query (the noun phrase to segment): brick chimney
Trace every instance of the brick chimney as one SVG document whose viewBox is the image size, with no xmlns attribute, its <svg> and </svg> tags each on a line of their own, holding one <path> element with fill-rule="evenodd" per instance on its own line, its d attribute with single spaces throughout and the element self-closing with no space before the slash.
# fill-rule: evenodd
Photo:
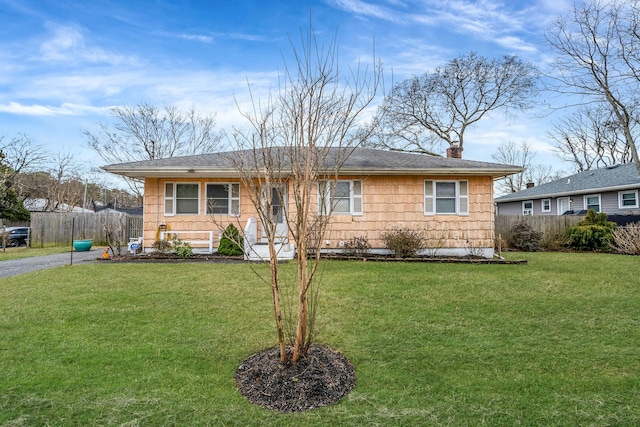
<svg viewBox="0 0 640 427">
<path fill-rule="evenodd" d="M 462 157 L 462 149 L 457 143 L 453 142 L 452 142 L 449 148 L 447 148 L 446 152 L 447 158 L 454 158 L 461 159 Z"/>
<path fill-rule="evenodd" d="M 526 182 L 526 187 L 527 189 L 532 188 L 535 186 L 534 182 L 528 182 L 527 184 Z"/>
</svg>

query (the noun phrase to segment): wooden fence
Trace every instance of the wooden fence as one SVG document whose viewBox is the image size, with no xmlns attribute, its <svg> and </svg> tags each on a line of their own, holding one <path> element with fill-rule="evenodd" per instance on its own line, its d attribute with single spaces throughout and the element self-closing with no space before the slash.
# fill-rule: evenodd
<svg viewBox="0 0 640 427">
<path fill-rule="evenodd" d="M 497 215 L 495 218 L 495 235 L 497 239 L 499 235 L 503 240 L 508 241 L 510 234 L 510 230 L 516 223 L 524 222 L 532 227 L 534 231 L 539 231 L 543 233 L 542 242 L 552 242 L 560 237 L 569 228 L 582 220 L 585 216 L 579 215 L 545 216 L 537 215 Z"/>
<path fill-rule="evenodd" d="M 31 213 L 31 247 L 37 247 L 63 245 L 71 245 L 72 239 L 92 239 L 95 245 L 106 245 L 104 227 L 109 224 L 120 223 L 123 227 L 123 242 L 128 242 L 128 238 L 142 236 L 142 216 L 137 216 L 116 212 L 101 212 L 97 213 Z"/>
</svg>

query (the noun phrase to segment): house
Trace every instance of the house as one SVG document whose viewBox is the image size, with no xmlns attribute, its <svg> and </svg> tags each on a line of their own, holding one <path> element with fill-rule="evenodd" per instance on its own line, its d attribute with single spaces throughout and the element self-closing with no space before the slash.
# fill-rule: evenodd
<svg viewBox="0 0 640 427">
<path fill-rule="evenodd" d="M 329 196 L 335 206 L 328 236 L 323 243 L 323 250 L 341 252 L 348 240 L 366 236 L 374 251 L 385 251 L 380 237 L 381 233 L 395 226 L 422 229 L 428 241 L 430 254 L 445 255 L 465 255 L 474 254 L 492 258 L 494 243 L 493 179 L 522 171 L 521 167 L 453 158 L 358 148 L 348 158 L 341 167 L 334 194 Z M 149 250 L 157 240 L 170 232 L 197 244 L 207 251 L 215 250 L 216 239 L 224 225 L 232 223 L 247 234 L 253 226 L 257 242 L 262 238 L 254 207 L 241 183 L 238 172 L 228 162 L 228 156 L 236 152 L 170 158 L 117 164 L 102 167 L 108 172 L 144 181 L 144 249 Z M 320 181 L 317 186 L 319 206 L 324 198 L 319 193 L 328 187 Z M 295 207 L 285 197 L 281 204 L 291 210 Z"/>
<path fill-rule="evenodd" d="M 640 202 L 639 198 L 640 184 L 640 177 L 634 163 L 615 165 L 600 169 L 582 172 L 537 186 L 531 186 L 521 191 L 495 198 L 497 215 L 557 215 L 586 213 L 587 209 L 593 209 L 597 212 L 604 212 L 610 215 L 619 215 L 640 214 Z"/>
</svg>

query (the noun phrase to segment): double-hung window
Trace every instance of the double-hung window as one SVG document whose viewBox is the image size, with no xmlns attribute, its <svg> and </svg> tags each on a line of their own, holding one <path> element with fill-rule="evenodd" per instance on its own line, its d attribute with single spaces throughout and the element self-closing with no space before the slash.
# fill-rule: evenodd
<svg viewBox="0 0 640 427">
<path fill-rule="evenodd" d="M 320 213 L 325 215 L 329 213 L 343 215 L 363 215 L 362 185 L 362 181 L 358 180 L 339 180 L 337 181 L 323 180 L 319 182 L 318 204 Z"/>
<path fill-rule="evenodd" d="M 237 216 L 240 214 L 240 187 L 239 183 L 210 183 L 206 185 L 206 210 L 207 214 L 219 214 Z"/>
<path fill-rule="evenodd" d="M 618 193 L 619 203 L 619 209 L 634 209 L 639 207 L 638 196 L 638 190 L 631 190 L 629 191 L 622 191 Z"/>
<path fill-rule="evenodd" d="M 441 214 L 468 215 L 469 211 L 468 206 L 468 181 L 436 181 L 426 180 L 424 183 L 424 214 L 427 215 Z"/>
<path fill-rule="evenodd" d="M 531 200 L 527 201 L 523 201 L 522 204 L 522 215 L 533 215 L 533 201 Z"/>
<path fill-rule="evenodd" d="M 551 211 L 551 199 L 542 199 L 541 202 L 541 212 L 546 213 L 550 213 Z"/>
<path fill-rule="evenodd" d="M 199 200 L 200 188 L 198 183 L 183 183 L 165 182 L 164 207 L 164 214 L 168 216 L 186 214 L 199 214 L 200 198 Z"/>
<path fill-rule="evenodd" d="M 598 194 L 594 195 L 588 195 L 584 197 L 584 205 L 586 210 L 591 209 L 592 209 L 596 212 L 600 212 L 601 210 L 601 196 Z"/>
</svg>

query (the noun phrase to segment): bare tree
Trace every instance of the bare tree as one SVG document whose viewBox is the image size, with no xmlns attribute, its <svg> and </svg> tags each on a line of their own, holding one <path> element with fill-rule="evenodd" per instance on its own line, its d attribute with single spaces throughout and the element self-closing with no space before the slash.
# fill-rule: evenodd
<svg viewBox="0 0 640 427">
<path fill-rule="evenodd" d="M 640 163 L 633 131 L 634 126 L 638 121 L 639 106 L 637 93 L 640 89 L 640 12 L 637 0 L 627 1 L 614 0 L 610 1 L 586 0 L 575 4 L 572 13 L 557 20 L 546 36 L 549 43 L 556 54 L 554 65 L 556 72 L 553 76 L 559 84 L 555 90 L 576 95 L 586 102 L 607 105 L 615 120 L 616 125 L 623 136 L 634 163 L 640 174 Z"/>
<path fill-rule="evenodd" d="M 286 67 L 280 89 L 263 104 L 254 101 L 252 111 L 243 113 L 250 123 L 249 130 L 236 129 L 233 140 L 241 150 L 231 153 L 229 160 L 240 174 L 243 186 L 256 210 L 269 246 L 270 258 L 270 278 L 281 361 L 288 361 L 281 298 L 281 282 L 277 257 L 277 246 L 282 236 L 277 224 L 283 219 L 286 225 L 286 234 L 292 237 L 297 253 L 297 312 L 290 317 L 295 325 L 291 361 L 295 362 L 307 352 L 311 343 L 314 317 L 313 292 L 312 288 L 320 260 L 320 246 L 326 233 L 333 209 L 331 194 L 335 194 L 336 181 L 341 167 L 352 151 L 368 137 L 367 127 L 361 127 L 359 120 L 376 95 L 381 79 L 381 66 L 376 64 L 373 70 L 358 68 L 350 71 L 347 78 L 339 73 L 336 39 L 327 47 L 320 45 L 311 29 L 301 37 L 301 48 L 297 49 L 292 41 L 295 58 L 295 68 Z"/>
<path fill-rule="evenodd" d="M 528 144 L 524 141 L 518 145 L 512 141 L 498 145 L 498 151 L 491 156 L 496 162 L 506 164 L 520 166 L 524 168 L 523 172 L 507 176 L 497 181 L 497 191 L 504 193 L 510 193 L 520 191 L 526 188 L 527 183 L 542 184 L 560 178 L 560 173 L 553 171 L 551 165 L 533 164 L 537 152 L 532 151 Z"/>
<path fill-rule="evenodd" d="M 13 185 L 13 180 L 18 174 L 37 169 L 46 160 L 46 155 L 41 146 L 37 145 L 32 138 L 24 134 L 19 134 L 3 144 L 4 136 L 0 136 L 0 182 L 3 187 Z"/>
<path fill-rule="evenodd" d="M 444 66 L 418 76 L 413 77 L 395 85 L 379 110 L 382 114 L 381 127 L 376 144 L 394 150 L 435 154 L 440 143 L 445 143 L 447 147 L 459 146 L 461 152 L 464 147 L 464 136 L 467 129 L 482 119 L 490 112 L 501 109 L 507 115 L 529 108 L 532 97 L 537 93 L 538 73 L 534 66 L 520 60 L 515 56 L 505 56 L 499 59 L 490 59 L 471 52 L 450 61 Z"/>
<path fill-rule="evenodd" d="M 115 124 L 101 124 L 98 132 L 84 131 L 88 143 L 106 163 L 121 163 L 164 158 L 187 155 L 194 155 L 213 152 L 221 141 L 222 134 L 215 129 L 215 115 L 204 115 L 192 110 L 184 112 L 173 106 L 166 106 L 162 109 L 144 102 L 134 107 L 129 106 L 113 107 L 110 114 L 115 121 Z M 138 182 L 125 178 L 129 186 L 136 194 L 141 195 L 141 189 Z"/>
<path fill-rule="evenodd" d="M 616 164 L 633 162 L 631 151 L 626 142 L 623 130 L 616 117 L 607 106 L 597 104 L 589 108 L 582 107 L 553 125 L 550 136 L 554 141 L 555 152 L 562 160 L 572 163 L 578 172 L 610 166 Z"/>
<path fill-rule="evenodd" d="M 20 204 L 22 211 L 24 207 L 19 197 L 19 189 L 16 181 L 21 173 L 28 172 L 42 163 L 45 159 L 45 155 L 41 147 L 35 143 L 33 139 L 23 133 L 11 138 L 7 143 L 3 143 L 5 137 L 0 135 L 0 215 L 11 205 Z"/>
</svg>

